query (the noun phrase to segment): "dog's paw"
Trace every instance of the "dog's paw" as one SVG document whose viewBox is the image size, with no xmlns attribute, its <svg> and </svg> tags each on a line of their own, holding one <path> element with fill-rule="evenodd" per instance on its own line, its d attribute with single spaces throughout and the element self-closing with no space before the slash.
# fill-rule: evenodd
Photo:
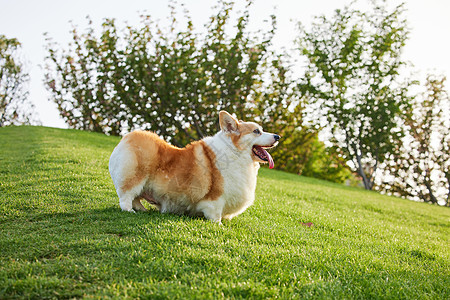
<svg viewBox="0 0 450 300">
<path fill-rule="evenodd" d="M 222 219 L 220 217 L 218 218 L 205 217 L 207 216 L 204 217 L 212 223 L 220 225 L 224 225 L 222 223 Z"/>
<path fill-rule="evenodd" d="M 221 226 L 223 225 L 220 219 L 218 220 L 216 220 L 210 219 L 210 221 Z"/>
</svg>

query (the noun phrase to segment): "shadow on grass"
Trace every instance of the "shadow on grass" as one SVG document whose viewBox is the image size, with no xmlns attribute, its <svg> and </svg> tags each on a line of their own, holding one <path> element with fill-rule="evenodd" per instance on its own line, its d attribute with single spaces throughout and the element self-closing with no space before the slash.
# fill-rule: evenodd
<svg viewBox="0 0 450 300">
<path fill-rule="evenodd" d="M 91 209 L 86 209 L 70 212 L 46 213 L 31 213 L 26 216 L 5 220 L 4 223 L 18 223 L 22 219 L 28 222 L 36 222 L 45 221 L 57 225 L 63 222 L 84 224 L 88 221 L 92 224 L 105 223 L 109 225 L 121 224 L 134 225 L 153 223 L 157 223 L 169 221 L 176 222 L 184 222 L 203 218 L 193 218 L 188 216 L 172 214 L 162 214 L 155 208 L 151 208 L 144 212 L 137 212 L 135 213 L 122 211 L 119 207 L 110 207 Z"/>
<path fill-rule="evenodd" d="M 104 261 L 103 256 L 115 255 L 133 252 L 134 247 L 148 249 L 150 245 L 169 243 L 180 234 L 179 228 L 199 227 L 198 219 L 170 214 L 162 214 L 155 209 L 144 212 L 130 213 L 124 212 L 114 206 L 97 209 L 89 209 L 71 212 L 49 213 L 31 213 L 27 216 L 10 218 L 2 221 L 2 226 L 8 229 L 1 234 L 7 237 L 0 243 L 3 258 L 16 259 L 24 259 L 29 261 L 55 259 L 69 256 L 73 258 L 92 257 Z M 165 251 L 162 247 L 159 252 L 163 253 Z M 124 256 L 121 260 L 129 261 Z M 192 222 L 197 224 L 192 226 Z"/>
</svg>

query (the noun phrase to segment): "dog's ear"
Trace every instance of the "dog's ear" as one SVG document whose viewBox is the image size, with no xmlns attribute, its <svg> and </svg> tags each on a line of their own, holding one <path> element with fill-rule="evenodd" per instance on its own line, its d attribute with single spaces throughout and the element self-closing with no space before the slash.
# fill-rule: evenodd
<svg viewBox="0 0 450 300">
<path fill-rule="evenodd" d="M 221 130 L 228 133 L 238 133 L 238 121 L 226 111 L 220 111 L 219 116 L 219 122 Z"/>
</svg>

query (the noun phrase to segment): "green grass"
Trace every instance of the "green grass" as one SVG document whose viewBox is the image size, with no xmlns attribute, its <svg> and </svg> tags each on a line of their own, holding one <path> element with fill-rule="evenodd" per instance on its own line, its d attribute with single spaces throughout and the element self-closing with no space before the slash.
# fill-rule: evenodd
<svg viewBox="0 0 450 300">
<path fill-rule="evenodd" d="M 240 216 L 220 226 L 204 220 L 154 212 L 132 214 L 120 211 L 118 200 L 107 169 L 109 155 L 120 139 L 86 132 L 38 127 L 7 127 L 0 130 L 0 298 L 171 298 L 346 298 L 377 298 L 450 299 L 449 209 L 405 200 L 263 168 L 259 175 L 255 204 Z M 312 221 L 313 227 L 301 225 Z"/>
</svg>

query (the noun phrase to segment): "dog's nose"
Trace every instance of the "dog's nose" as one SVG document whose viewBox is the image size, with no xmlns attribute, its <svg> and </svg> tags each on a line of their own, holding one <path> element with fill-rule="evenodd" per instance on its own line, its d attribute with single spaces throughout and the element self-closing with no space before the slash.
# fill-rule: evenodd
<svg viewBox="0 0 450 300">
<path fill-rule="evenodd" d="M 279 141 L 281 137 L 278 135 L 274 135 L 274 137 L 275 141 Z"/>
</svg>

